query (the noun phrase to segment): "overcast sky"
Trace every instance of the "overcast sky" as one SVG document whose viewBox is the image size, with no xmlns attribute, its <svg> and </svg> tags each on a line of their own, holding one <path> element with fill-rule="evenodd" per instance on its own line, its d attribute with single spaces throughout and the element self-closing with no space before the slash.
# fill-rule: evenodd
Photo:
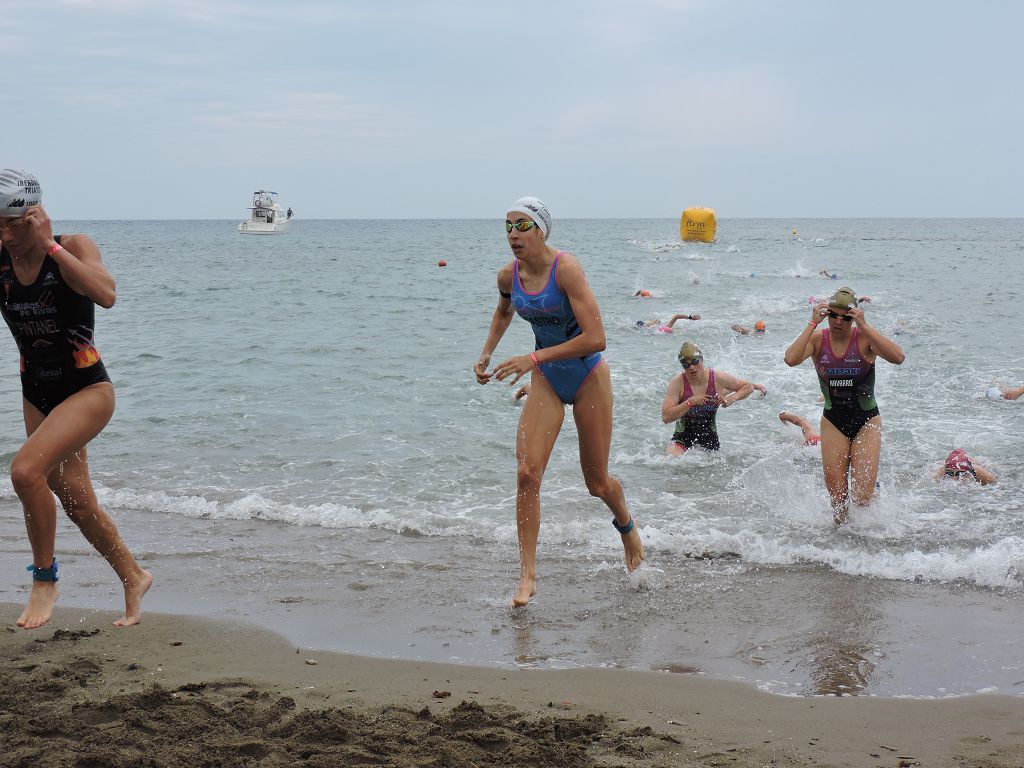
<svg viewBox="0 0 1024 768">
<path fill-rule="evenodd" d="M 713 206 L 721 217 L 1022 216 L 1024 166 L 1023 3 L 675 0 L 498 3 L 487 0 L 277 0 L 0 0 L 2 166 L 29 169 L 41 179 L 46 207 L 57 218 L 241 218 L 254 188 L 266 187 L 304 218 L 474 218 L 500 216 L 512 199 L 528 193 L 544 198 L 556 217 L 676 217 L 687 205 Z"/>
</svg>

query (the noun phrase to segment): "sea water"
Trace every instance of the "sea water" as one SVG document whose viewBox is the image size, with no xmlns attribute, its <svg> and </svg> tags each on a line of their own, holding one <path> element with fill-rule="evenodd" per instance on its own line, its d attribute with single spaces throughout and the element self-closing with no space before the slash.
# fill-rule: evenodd
<svg viewBox="0 0 1024 768">
<path fill-rule="evenodd" d="M 1024 527 L 1022 402 L 985 397 L 990 387 L 1024 380 L 1020 323 L 1024 220 L 722 220 L 714 244 L 681 243 L 673 220 L 556 220 L 551 243 L 578 255 L 602 310 L 615 398 L 611 471 L 622 480 L 649 557 L 639 572 L 627 576 L 610 512 L 583 485 L 570 410 L 543 480 L 537 599 L 523 611 L 508 608 L 517 579 L 514 436 L 521 407 L 506 384 L 477 385 L 472 372 L 498 298 L 495 273 L 511 257 L 499 220 L 296 221 L 286 236 L 241 236 L 230 221 L 59 221 L 59 231 L 90 233 L 119 284 L 117 305 L 97 312 L 97 343 L 117 388 L 116 416 L 88 450 L 97 495 L 158 582 L 145 603 L 152 610 L 243 618 L 272 627 L 305 645 L 387 656 L 543 667 L 616 666 L 736 677 L 778 692 L 942 696 L 992 689 L 1016 695 L 1024 678 Z M 870 322 L 905 349 L 903 366 L 878 362 L 876 391 L 884 425 L 878 500 L 838 530 L 833 526 L 817 449 L 802 447 L 799 430 L 777 419 L 785 409 L 819 423 L 819 388 L 811 364 L 788 369 L 782 354 L 810 317 L 811 302 L 847 285 L 873 301 L 863 306 Z M 669 458 L 663 453 L 673 428 L 660 420 L 661 401 L 684 340 L 696 341 L 710 366 L 764 385 L 768 390 L 718 413 L 722 451 Z M 64 603 L 116 611 L 119 587 L 103 562 L 65 519 L 57 532 Z M 3 476 L 0 495 L 0 600 L 24 601 L 30 555 L 17 498 Z M 16 347 L 5 334 L 7 374 L 0 378 L 3 474 L 23 440 Z M 1000 477 L 991 488 L 933 481 L 933 473 L 955 446 Z M 494 354 L 494 363 L 534 348 L 529 326 L 517 318 Z M 677 322 L 672 335 L 635 325 L 682 312 L 702 319 Z M 729 325 L 766 321 L 764 337 L 740 336 Z"/>
</svg>

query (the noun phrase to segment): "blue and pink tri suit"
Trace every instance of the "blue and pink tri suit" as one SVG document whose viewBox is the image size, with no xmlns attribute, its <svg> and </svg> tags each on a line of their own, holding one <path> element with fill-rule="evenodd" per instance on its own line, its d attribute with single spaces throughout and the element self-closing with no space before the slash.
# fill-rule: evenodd
<svg viewBox="0 0 1024 768">
<path fill-rule="evenodd" d="M 850 440 L 854 440 L 864 424 L 879 413 L 874 395 L 875 365 L 864 359 L 859 350 L 858 337 L 859 329 L 854 327 L 844 356 L 840 360 L 831 346 L 829 329 L 824 329 L 821 338 L 821 349 L 815 364 L 820 386 L 824 397 L 824 407 L 823 416 Z"/>
<path fill-rule="evenodd" d="M 520 281 L 518 259 L 512 264 L 514 272 L 511 299 L 515 311 L 531 324 L 535 337 L 535 349 L 539 350 L 556 346 L 576 337 L 582 333 L 573 311 L 568 296 L 557 286 L 556 271 L 558 260 L 563 252 L 559 250 L 554 258 L 546 284 L 538 293 L 527 292 Z M 540 363 L 538 370 L 564 403 L 572 405 L 582 385 L 603 360 L 601 353 L 595 352 L 585 356 Z"/>
</svg>

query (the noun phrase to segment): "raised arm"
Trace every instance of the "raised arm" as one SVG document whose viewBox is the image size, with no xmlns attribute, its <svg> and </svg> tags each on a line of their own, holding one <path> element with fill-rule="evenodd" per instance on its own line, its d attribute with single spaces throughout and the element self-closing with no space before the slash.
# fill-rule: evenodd
<svg viewBox="0 0 1024 768">
<path fill-rule="evenodd" d="M 813 307 L 811 317 L 795 340 L 786 349 L 784 359 L 788 366 L 795 367 L 814 354 L 814 339 L 816 326 L 820 323 L 827 311 L 827 302 L 819 302 Z"/>
<path fill-rule="evenodd" d="M 51 219 L 41 206 L 33 206 L 25 213 L 25 225 L 29 227 L 35 238 L 57 264 L 66 283 L 77 293 L 88 298 L 101 307 L 111 308 L 116 300 L 116 281 L 103 264 L 98 246 L 92 239 L 85 235 L 67 235 L 62 237 L 59 246 L 53 237 Z"/>
<path fill-rule="evenodd" d="M 868 323 L 862 310 L 855 307 L 850 310 L 849 314 L 853 316 L 860 331 L 869 342 L 869 354 L 877 355 L 890 363 L 898 365 L 904 363 L 905 355 L 901 347 Z"/>
<path fill-rule="evenodd" d="M 675 324 L 675 322 L 681 319 L 694 320 L 700 320 L 700 314 L 674 314 L 670 320 L 665 325 L 670 328 Z"/>
</svg>

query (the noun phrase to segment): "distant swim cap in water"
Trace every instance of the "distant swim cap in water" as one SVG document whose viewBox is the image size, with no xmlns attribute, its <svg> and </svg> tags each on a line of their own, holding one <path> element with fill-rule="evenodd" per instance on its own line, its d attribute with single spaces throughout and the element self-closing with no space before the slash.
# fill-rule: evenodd
<svg viewBox="0 0 1024 768">
<path fill-rule="evenodd" d="M 664 333 L 670 334 L 673 333 L 673 328 L 669 326 L 665 325 L 667 326 L 660 326 L 658 329 L 659 332 Z"/>
<path fill-rule="evenodd" d="M 691 360 L 698 358 L 702 359 L 703 355 L 699 347 L 695 344 L 693 342 L 687 341 L 681 347 L 677 356 L 680 361 Z"/>
<path fill-rule="evenodd" d="M 755 322 L 754 328 L 756 332 L 757 331 L 764 332 L 766 328 L 766 324 L 763 320 L 759 320 Z"/>
<path fill-rule="evenodd" d="M 1001 389 L 997 387 L 993 386 L 986 390 L 986 397 L 992 399 L 1003 399 L 1003 393 Z"/>
<path fill-rule="evenodd" d="M 3 169 L 0 173 L 0 217 L 19 217 L 24 215 L 29 207 L 40 205 L 42 201 L 40 184 L 35 176 L 25 171 L 10 169 Z"/>
<path fill-rule="evenodd" d="M 542 201 L 535 197 L 529 196 L 517 199 L 508 209 L 509 212 L 515 212 L 522 213 L 532 218 L 544 234 L 545 239 L 549 236 L 552 228 L 552 217 L 547 207 Z"/>
<path fill-rule="evenodd" d="M 830 307 L 848 310 L 857 307 L 858 301 L 852 289 L 844 287 L 839 289 L 829 298 L 828 305 Z"/>
</svg>

